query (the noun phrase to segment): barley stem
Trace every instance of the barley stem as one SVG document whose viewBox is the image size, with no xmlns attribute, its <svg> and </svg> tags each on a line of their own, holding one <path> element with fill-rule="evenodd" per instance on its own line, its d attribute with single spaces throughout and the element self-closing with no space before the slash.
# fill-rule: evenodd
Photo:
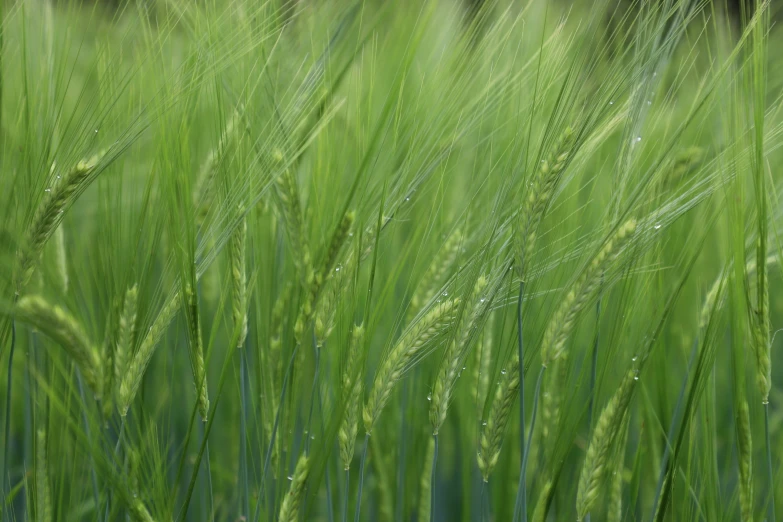
<svg viewBox="0 0 783 522">
<path fill-rule="evenodd" d="M 540 391 L 543 377 L 546 367 L 542 366 L 537 379 L 533 402 L 533 407 L 531 415 L 531 422 L 526 443 L 523 449 L 523 453 L 521 466 L 522 472 L 520 476 L 518 487 L 513 520 L 527 520 L 527 509 L 525 487 L 526 489 L 525 475 L 526 469 L 529 458 L 530 448 L 535 426 Z M 521 431 L 524 432 L 524 422 L 520 427 Z"/>
<path fill-rule="evenodd" d="M 367 451 L 369 443 L 370 433 L 366 431 L 360 466 L 360 472 L 355 513 L 354 522 L 359 522 L 360 519 L 361 505 L 365 465 L 367 456 Z"/>
<path fill-rule="evenodd" d="M 681 386 L 678 397 L 666 437 L 664 453 L 661 460 L 660 470 L 656 488 L 656 491 L 652 507 L 651 521 L 655 516 L 662 491 L 668 467 L 668 462 L 671 449 L 671 441 L 674 436 L 683 402 L 685 391 L 687 387 L 691 369 L 698 352 L 698 337 L 694 339 L 690 355 L 685 377 Z"/>
<path fill-rule="evenodd" d="M 257 522 L 260 520 L 260 505 L 264 496 L 264 487 L 278 428 L 279 424 L 289 378 L 299 346 L 299 344 L 296 344 L 289 359 L 286 371 L 284 375 L 280 395 L 270 438 L 269 444 L 267 449 L 259 487 L 258 501 L 253 519 Z"/>
<path fill-rule="evenodd" d="M 433 435 L 434 446 L 432 459 L 430 492 L 431 496 L 430 503 L 430 514 L 429 521 L 434 522 L 435 520 L 436 482 L 436 469 L 438 454 L 438 434 Z"/>
<path fill-rule="evenodd" d="M 349 497 L 350 489 L 350 467 L 344 470 L 345 481 L 345 485 L 343 493 L 343 499 L 341 511 L 341 522 L 347 522 L 348 501 Z"/>
<path fill-rule="evenodd" d="M 0 507 L 0 519 L 7 520 L 6 515 L 6 503 L 5 501 L 10 485 L 7 481 L 9 479 L 8 472 L 8 465 L 10 441 L 11 400 L 13 359 L 15 350 L 16 340 L 16 332 L 15 319 L 12 319 L 11 344 L 10 344 L 8 368 L 7 373 L 7 382 L 5 412 L 4 427 L 4 443 L 2 467 L 0 470 L 3 474 L 0 478 L 0 494 L 1 492 L 0 501 L 3 507 Z"/>
<path fill-rule="evenodd" d="M 77 384 L 81 401 L 81 408 L 82 420 L 84 424 L 85 435 L 92 446 L 92 438 L 91 431 L 87 414 L 87 406 L 81 374 L 78 368 L 75 369 Z M 95 506 L 99 506 L 100 504 L 99 494 L 94 460 L 90 452 L 89 458 L 90 464 L 90 475 L 94 498 Z"/>
<path fill-rule="evenodd" d="M 239 504 L 240 515 L 240 519 L 244 518 L 246 520 L 250 513 L 249 508 L 248 469 L 247 468 L 247 394 L 247 363 L 246 358 L 247 350 L 238 350 L 240 377 L 240 423 L 239 446 L 239 479 L 241 483 L 241 496 Z"/>
<path fill-rule="evenodd" d="M 313 334 L 314 348 L 314 369 L 313 384 L 311 390 L 310 403 L 308 417 L 305 432 L 305 455 L 309 457 L 312 437 L 312 419 L 314 407 L 316 400 L 316 393 L 318 389 L 318 383 L 320 367 L 320 350 L 315 343 L 315 334 Z"/>
<path fill-rule="evenodd" d="M 588 427 L 590 431 L 592 431 L 593 423 L 593 414 L 595 397 L 597 369 L 598 350 L 599 344 L 600 312 L 601 314 L 601 299 L 600 296 L 596 303 L 596 327 L 591 357 L 591 363 L 590 386 L 588 410 Z"/>
<path fill-rule="evenodd" d="M 768 520 L 772 521 L 777 520 L 776 515 L 775 500 L 774 477 L 772 463 L 772 450 L 770 440 L 769 417 L 769 402 L 764 402 L 765 434 L 766 452 L 768 477 L 769 505 L 768 510 L 769 516 Z"/>
<path fill-rule="evenodd" d="M 520 432 L 520 451 L 523 456 L 521 465 L 519 482 L 515 504 L 515 510 L 514 521 L 518 520 L 518 516 L 521 511 L 522 515 L 522 521 L 527 522 L 527 504 L 525 482 L 526 484 L 526 464 L 525 421 L 526 417 L 525 410 L 525 399 L 524 388 L 525 384 L 524 367 L 524 351 L 522 321 L 522 312 L 524 288 L 524 281 L 520 281 L 517 308 L 517 335 L 519 387 Z"/>
</svg>

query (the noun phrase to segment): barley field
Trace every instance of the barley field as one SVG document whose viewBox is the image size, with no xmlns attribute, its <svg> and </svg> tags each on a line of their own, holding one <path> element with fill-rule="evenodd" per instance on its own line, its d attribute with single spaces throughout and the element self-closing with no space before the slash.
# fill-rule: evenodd
<svg viewBox="0 0 783 522">
<path fill-rule="evenodd" d="M 783 515 L 783 339 L 783 202 L 783 5 L 776 0 L 252 0 L 144 0 L 90 3 L 71 0 L 2 0 L 0 15 L 0 521 L 329 522 L 780 521 Z"/>
</svg>

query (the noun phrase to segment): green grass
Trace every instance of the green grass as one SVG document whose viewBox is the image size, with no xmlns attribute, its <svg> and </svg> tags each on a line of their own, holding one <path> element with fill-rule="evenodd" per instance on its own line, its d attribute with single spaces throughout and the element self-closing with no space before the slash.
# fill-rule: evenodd
<svg viewBox="0 0 783 522">
<path fill-rule="evenodd" d="M 455 0 L 249 2 L 142 1 L 118 6 L 23 0 L 2 3 L 0 25 L 0 321 L 1 519 L 6 520 L 277 521 L 591 521 L 775 520 L 783 497 L 780 475 L 783 440 L 778 332 L 782 318 L 783 210 L 777 194 L 783 186 L 783 40 L 778 3 L 747 0 L 743 14 L 732 17 L 722 2 L 671 0 L 657 2 L 488 0 L 475 9 Z"/>
</svg>

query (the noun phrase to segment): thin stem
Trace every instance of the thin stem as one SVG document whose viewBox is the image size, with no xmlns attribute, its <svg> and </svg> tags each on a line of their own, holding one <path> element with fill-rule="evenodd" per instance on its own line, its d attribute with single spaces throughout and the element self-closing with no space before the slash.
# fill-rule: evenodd
<svg viewBox="0 0 783 522">
<path fill-rule="evenodd" d="M 517 326 L 518 334 L 517 338 L 518 358 L 519 390 L 520 430 L 520 451 L 523 455 L 520 471 L 520 476 L 515 505 L 515 512 L 514 521 L 518 520 L 517 514 L 522 513 L 522 521 L 526 522 L 527 518 L 526 514 L 527 510 L 526 487 L 526 459 L 525 422 L 526 417 L 525 410 L 525 397 L 524 390 L 525 386 L 524 367 L 524 352 L 522 318 L 522 312 L 524 288 L 524 282 L 520 280 L 517 308 Z"/>
<path fill-rule="evenodd" d="M 259 488 L 258 500 L 253 518 L 256 522 L 260 520 L 260 506 L 263 498 L 265 482 L 269 466 L 281 415 L 281 411 L 283 406 L 289 378 L 299 346 L 298 342 L 294 348 L 289 359 L 288 365 L 284 376 L 278 405 L 268 447 L 266 453 L 264 465 L 262 472 L 261 481 Z"/>
<path fill-rule="evenodd" d="M 360 518 L 361 506 L 361 502 L 363 486 L 364 473 L 370 435 L 369 431 L 365 435 L 364 445 L 361 459 L 360 464 L 360 474 L 358 487 L 357 498 L 355 513 L 354 522 L 359 522 Z"/>
<path fill-rule="evenodd" d="M 314 358 L 314 366 L 315 366 L 313 379 L 313 383 L 311 391 L 310 404 L 305 434 L 305 454 L 309 456 L 312 437 L 312 420 L 313 412 L 316 400 L 316 395 L 318 388 L 318 383 L 320 367 L 320 349 L 316 346 L 314 346 L 315 357 Z"/>
<path fill-rule="evenodd" d="M 204 445 L 205 450 L 204 455 L 205 466 L 203 472 L 205 473 L 204 480 L 207 491 L 204 499 L 207 505 L 206 509 L 207 519 L 209 521 L 213 520 L 214 508 L 213 510 L 213 493 L 209 448 L 206 431 L 206 422 L 201 422 L 199 425 L 200 443 Z"/>
<path fill-rule="evenodd" d="M 768 487 L 770 497 L 769 510 L 769 520 L 773 521 L 777 520 L 775 506 L 775 495 L 771 448 L 770 440 L 769 419 L 769 403 L 768 401 L 764 403 L 765 423 L 765 436 L 766 446 L 767 468 L 769 484 Z"/>
<path fill-rule="evenodd" d="M 0 479 L 0 494 L 1 492 L 0 501 L 2 505 L 0 509 L 0 519 L 7 520 L 6 513 L 6 499 L 8 490 L 7 486 L 10 487 L 8 467 L 10 437 L 12 374 L 13 360 L 16 342 L 16 331 L 15 320 L 12 320 L 11 345 L 10 345 L 8 366 L 4 428 L 4 444 L 2 470 L 2 476 Z"/>
<path fill-rule="evenodd" d="M 596 326 L 591 358 L 591 374 L 589 398 L 588 413 L 588 428 L 592 432 L 596 384 L 599 337 L 600 318 L 601 308 L 601 299 L 599 298 L 596 303 Z"/>
<path fill-rule="evenodd" d="M 350 468 L 345 469 L 345 486 L 343 494 L 343 499 L 341 511 L 341 522 L 347 522 L 348 501 L 349 497 L 350 487 Z"/>
<path fill-rule="evenodd" d="M 677 426 L 677 422 L 679 418 L 685 393 L 689 379 L 690 371 L 698 351 L 698 337 L 694 339 L 690 355 L 685 377 L 681 386 L 677 401 L 667 433 L 666 438 L 666 444 L 661 462 L 661 466 L 657 484 L 656 491 L 652 508 L 651 520 L 654 520 L 656 514 L 665 477 L 671 448 L 671 441 L 674 436 L 674 432 Z"/>
<path fill-rule="evenodd" d="M 531 417 L 531 424 L 529 429 L 527 441 L 524 449 L 521 466 L 522 470 L 519 481 L 517 495 L 517 501 L 515 504 L 515 511 L 513 520 L 519 520 L 520 516 L 523 520 L 527 520 L 527 507 L 523 502 L 526 497 L 525 493 L 526 483 L 524 479 L 529 456 L 531 443 L 533 436 L 537 414 L 537 410 L 543 377 L 546 367 L 542 365 L 537 379 L 534 397 L 533 407 Z M 524 432 L 524 423 L 521 428 Z"/>
<path fill-rule="evenodd" d="M 82 419 L 84 424 L 85 432 L 88 441 L 92 442 L 92 437 L 86 409 L 87 405 L 84 392 L 81 374 L 77 367 L 75 371 L 81 402 Z M 100 503 L 98 487 L 94 461 L 92 454 L 89 457 L 91 467 L 90 472 L 95 505 L 99 507 Z"/>
<path fill-rule="evenodd" d="M 327 499 L 328 522 L 334 522 L 334 508 L 333 504 L 331 482 L 327 466 L 325 477 L 325 484 Z M 323 404 L 321 393 L 321 388 L 317 386 L 317 397 L 319 412 L 319 414 L 321 421 L 322 436 L 325 436 L 326 430 L 324 419 Z"/>
<path fill-rule="evenodd" d="M 487 485 L 487 481 L 482 479 L 481 485 L 480 498 L 480 516 L 481 522 L 486 522 L 488 513 Z"/>
<path fill-rule="evenodd" d="M 239 476 L 241 483 L 241 497 L 239 505 L 240 513 L 240 519 L 246 519 L 249 515 L 249 500 L 248 477 L 246 448 L 247 444 L 247 388 L 247 372 L 246 349 L 239 349 L 240 369 L 240 423 L 239 446 Z"/>
<path fill-rule="evenodd" d="M 430 487 L 431 491 L 430 506 L 430 522 L 435 522 L 435 511 L 436 489 L 436 469 L 438 453 L 438 434 L 433 434 L 434 446 L 431 470 L 431 483 Z"/>
</svg>

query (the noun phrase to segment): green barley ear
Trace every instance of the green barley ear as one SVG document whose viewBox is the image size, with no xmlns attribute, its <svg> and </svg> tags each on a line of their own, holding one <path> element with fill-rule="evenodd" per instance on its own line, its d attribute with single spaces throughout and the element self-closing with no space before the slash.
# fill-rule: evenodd
<svg viewBox="0 0 783 522">
<path fill-rule="evenodd" d="M 530 183 L 519 220 L 519 227 L 516 234 L 516 254 L 515 267 L 520 278 L 524 281 L 527 276 L 527 266 L 533 254 L 537 233 L 538 224 L 543 217 L 560 179 L 564 168 L 573 152 L 573 148 L 575 136 L 571 127 L 568 127 L 558 138 L 546 159 L 542 160 L 541 164 Z"/>
<path fill-rule="evenodd" d="M 307 282 L 308 288 L 304 303 L 300 311 L 294 327 L 294 332 L 297 342 L 301 342 L 306 329 L 315 314 L 315 309 L 325 281 L 333 275 L 333 269 L 340 251 L 348 238 L 355 219 L 355 212 L 349 212 L 343 216 L 331 239 L 324 259 L 317 272 L 308 275 Z"/>
<path fill-rule="evenodd" d="M 455 230 L 449 237 L 445 243 L 432 260 L 423 276 L 419 282 L 411 299 L 408 314 L 407 323 L 409 324 L 420 310 L 430 302 L 440 288 L 445 275 L 449 273 L 451 268 L 457 257 L 464 242 L 464 237 L 460 230 Z"/>
<path fill-rule="evenodd" d="M 346 365 L 342 378 L 342 387 L 343 393 L 347 394 L 344 413 L 338 436 L 341 460 L 345 470 L 349 470 L 353 459 L 356 439 L 358 432 L 359 410 L 363 387 L 363 376 L 360 370 L 361 357 L 360 352 L 364 334 L 364 327 L 360 325 L 353 328 L 351 335 L 350 344 L 346 359 Z"/>
<path fill-rule="evenodd" d="M 611 479 L 609 502 L 607 516 L 607 522 L 622 522 L 622 490 L 624 477 L 624 460 L 628 434 L 630 421 L 630 417 L 628 412 L 626 412 L 622 425 L 620 438 L 617 445 L 614 470 Z"/>
<path fill-rule="evenodd" d="M 289 489 L 284 498 L 279 513 L 278 522 L 296 522 L 299 517 L 299 510 L 304 494 L 306 484 L 310 469 L 310 463 L 307 456 L 303 454 L 299 459 L 296 465 Z"/>
<path fill-rule="evenodd" d="M 618 228 L 612 237 L 610 237 L 575 282 L 551 319 L 545 332 L 541 351 L 542 363 L 545 367 L 554 360 L 561 356 L 565 348 L 565 344 L 573 328 L 578 314 L 598 287 L 605 271 L 609 268 L 624 246 L 628 243 L 636 229 L 636 223 L 635 219 L 630 219 Z"/>
<path fill-rule="evenodd" d="M 489 388 L 490 378 L 490 372 L 493 350 L 493 341 L 492 334 L 494 326 L 495 317 L 495 313 L 490 313 L 487 319 L 487 323 L 483 329 L 478 345 L 475 351 L 475 356 L 473 372 L 473 387 L 472 394 L 475 398 L 477 411 L 480 415 L 483 409 Z"/>
<path fill-rule="evenodd" d="M 518 395 L 519 383 L 519 359 L 515 352 L 510 363 L 510 369 L 501 371 L 500 380 L 496 388 L 487 419 L 484 424 L 479 443 L 479 450 L 477 456 L 477 461 L 479 469 L 485 482 L 488 482 L 490 475 L 498 461 L 505 431 L 513 404 Z"/>
<path fill-rule="evenodd" d="M 185 289 L 185 294 L 187 305 L 189 308 L 188 326 L 190 330 L 190 353 L 194 382 L 197 394 L 197 405 L 202 421 L 206 422 L 209 406 L 206 376 L 206 371 L 203 350 L 201 326 L 197 294 L 192 286 L 188 284 Z"/>
<path fill-rule="evenodd" d="M 740 486 L 739 490 L 740 498 L 741 517 L 743 522 L 753 522 L 753 493 L 752 470 L 752 440 L 748 406 L 747 401 L 742 400 L 736 413 L 736 422 Z"/>
<path fill-rule="evenodd" d="M 36 463 L 35 474 L 35 482 L 36 488 L 35 492 L 36 506 L 36 520 L 40 522 L 51 522 L 52 518 L 51 503 L 51 497 L 47 465 L 46 431 L 40 428 L 37 432 L 37 437 L 35 451 L 35 459 Z"/>
<path fill-rule="evenodd" d="M 153 518 L 147 509 L 144 505 L 140 498 L 133 497 L 128 507 L 133 519 L 139 522 L 155 522 Z"/>
<path fill-rule="evenodd" d="M 62 346 L 78 367 L 86 383 L 99 399 L 102 394 L 103 380 L 101 376 L 101 362 L 95 349 L 78 321 L 70 314 L 58 306 L 49 304 L 45 299 L 39 296 L 24 296 L 18 302 L 15 309 L 17 318 L 37 328 L 56 342 Z"/>
<path fill-rule="evenodd" d="M 771 388 L 771 371 L 769 301 L 767 278 L 768 268 L 767 270 L 766 255 L 759 246 L 756 265 L 757 283 L 757 305 L 753 311 L 753 322 L 752 326 L 753 340 L 753 348 L 755 353 L 757 365 L 756 378 L 759 389 L 762 396 L 762 402 L 766 405 L 769 401 L 769 396 Z"/>
<path fill-rule="evenodd" d="M 118 385 L 121 382 L 127 366 L 129 357 L 135 342 L 135 329 L 137 309 L 137 298 L 138 292 L 137 285 L 134 284 L 131 288 L 127 289 L 124 299 L 119 321 L 119 329 L 114 359 L 114 366 L 115 380 Z"/>
<path fill-rule="evenodd" d="M 214 199 L 215 193 L 215 185 L 214 180 L 219 168 L 219 162 L 240 130 L 240 121 L 244 113 L 244 109 L 241 105 L 233 113 L 226 124 L 215 148 L 211 150 L 201 167 L 195 183 L 193 195 L 193 205 L 196 210 L 196 220 L 199 224 L 204 220 Z"/>
<path fill-rule="evenodd" d="M 240 224 L 231 236 L 230 250 L 232 283 L 232 314 L 235 327 L 239 328 L 240 334 L 237 343 L 238 348 L 243 348 L 247 335 L 248 325 L 247 308 L 248 304 L 247 291 L 246 260 L 246 248 L 247 222 L 245 217 L 242 217 Z M 241 207 L 240 214 L 243 210 Z"/>
<path fill-rule="evenodd" d="M 681 150 L 677 153 L 670 169 L 664 181 L 669 186 L 678 184 L 685 176 L 693 171 L 703 160 L 705 152 L 701 147 L 693 146 Z"/>
<path fill-rule="evenodd" d="M 437 435 L 441 426 L 445 420 L 449 404 L 450 404 L 456 381 L 461 372 L 466 355 L 480 321 L 488 306 L 487 299 L 482 295 L 487 285 L 487 278 L 481 275 L 476 282 L 469 300 L 469 308 L 463 313 L 468 315 L 459 324 L 455 338 L 448 346 L 444 354 L 433 388 L 430 405 L 430 419 L 433 429 L 433 434 Z"/>
<path fill-rule="evenodd" d="M 83 184 L 95 170 L 100 159 L 100 154 L 88 160 L 79 162 L 52 188 L 47 190 L 46 195 L 39 206 L 27 231 L 17 258 L 18 273 L 15 286 L 18 294 L 27 285 L 35 269 L 41 255 L 44 246 L 60 223 L 64 213 L 73 202 L 79 189 L 83 188 Z"/>
<path fill-rule="evenodd" d="M 120 382 L 119 397 L 119 407 L 121 415 L 125 416 L 143 379 L 144 374 L 158 343 L 173 320 L 179 308 L 180 298 L 179 293 L 175 291 L 166 302 L 147 333 L 136 352 L 131 358 Z"/>
<path fill-rule="evenodd" d="M 455 311 L 459 303 L 459 298 L 438 303 L 405 332 L 385 358 L 378 369 L 367 401 L 363 411 L 363 421 L 366 432 L 371 433 L 374 424 L 388 400 L 395 385 L 402 377 L 405 372 L 430 341 L 437 337 L 453 320 Z"/>
<path fill-rule="evenodd" d="M 300 198 L 296 179 L 290 169 L 285 169 L 274 182 L 274 191 L 276 204 L 283 221 L 289 241 L 294 263 L 300 276 L 304 280 L 308 279 L 312 271 L 310 253 L 307 243 Z M 283 163 L 283 156 L 281 150 L 274 150 L 272 159 L 279 165 Z"/>
<path fill-rule="evenodd" d="M 625 414 L 631 399 L 635 383 L 638 379 L 638 372 L 637 368 L 631 368 L 626 374 L 619 388 L 599 416 L 592 435 L 586 454 L 578 484 L 576 505 L 577 515 L 577 520 L 583 520 L 591 510 L 598 498 L 599 490 L 610 463 L 610 454 L 616 434 L 620 431 Z"/>
</svg>

